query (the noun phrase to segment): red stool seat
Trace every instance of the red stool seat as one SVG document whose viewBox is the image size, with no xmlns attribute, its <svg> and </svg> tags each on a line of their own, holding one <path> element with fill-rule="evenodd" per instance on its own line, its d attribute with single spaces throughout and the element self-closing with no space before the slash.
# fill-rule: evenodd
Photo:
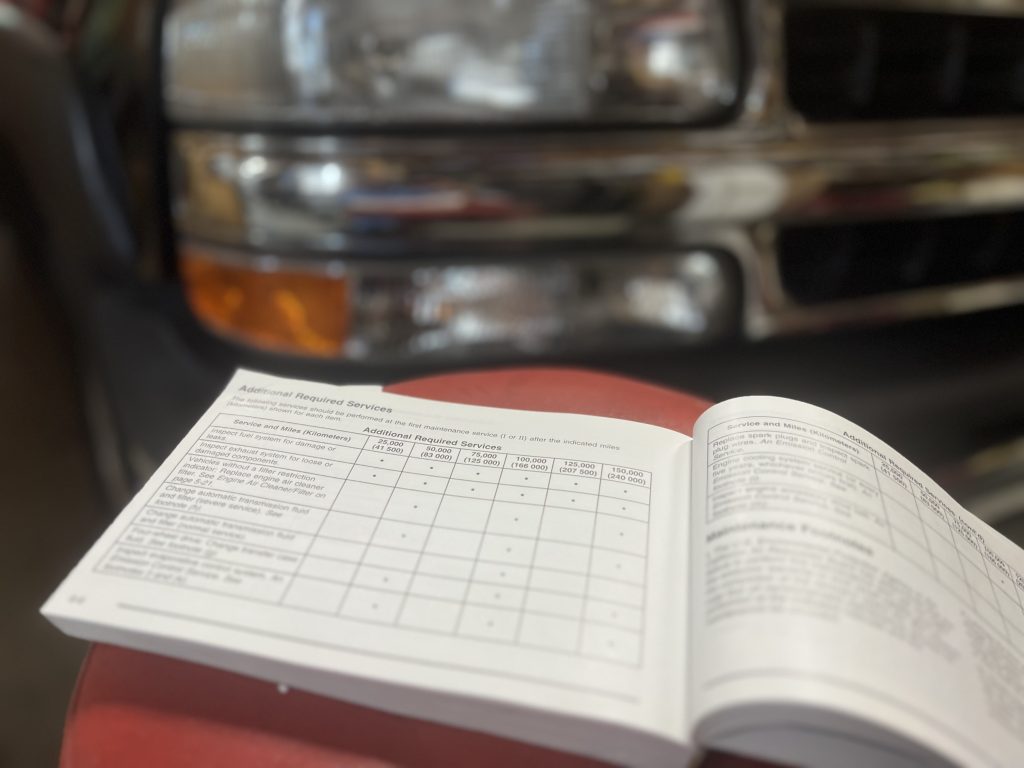
<svg viewBox="0 0 1024 768">
<path fill-rule="evenodd" d="M 297 691 L 282 695 L 274 685 L 217 669 L 105 645 L 95 645 L 86 657 L 68 713 L 61 756 L 61 768 L 212 766 L 347 768 L 393 764 L 443 766 L 595 766 L 593 761 L 495 737 L 395 715 Z M 690 434 L 695 420 L 709 404 L 691 396 L 611 375 L 561 369 L 516 369 L 500 371 L 436 376 L 389 386 L 386 391 L 445 401 L 536 410 L 585 413 L 647 422 Z M 716 766 L 755 765 L 747 761 L 716 757 Z"/>
</svg>

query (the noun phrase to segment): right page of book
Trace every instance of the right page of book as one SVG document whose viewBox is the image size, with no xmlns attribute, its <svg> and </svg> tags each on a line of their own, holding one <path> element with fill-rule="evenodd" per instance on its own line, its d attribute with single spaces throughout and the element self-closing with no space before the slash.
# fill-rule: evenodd
<svg viewBox="0 0 1024 768">
<path fill-rule="evenodd" d="M 742 729 L 780 732 L 795 723 L 794 736 L 765 744 L 767 753 L 801 762 L 841 765 L 845 743 L 851 755 L 871 741 L 872 764 L 918 764 L 924 749 L 958 765 L 1024 766 L 1024 554 L 1017 546 L 970 514 L 900 454 L 851 422 L 814 406 L 778 398 L 748 397 L 721 403 L 703 415 L 694 434 L 691 695 L 698 723 L 730 710 L 760 713 L 756 717 L 734 718 L 729 732 L 711 736 L 735 744 L 745 744 Z"/>
</svg>

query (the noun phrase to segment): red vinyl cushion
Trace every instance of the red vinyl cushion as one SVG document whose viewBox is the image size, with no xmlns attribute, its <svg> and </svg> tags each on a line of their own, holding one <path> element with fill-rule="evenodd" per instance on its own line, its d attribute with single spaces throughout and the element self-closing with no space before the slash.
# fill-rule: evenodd
<svg viewBox="0 0 1024 768">
<path fill-rule="evenodd" d="M 299 691 L 280 693 L 275 685 L 208 667 L 106 645 L 94 645 L 85 660 L 68 713 L 61 755 L 61 768 L 163 768 L 169 766 L 215 766 L 341 768 L 395 764 L 427 766 L 547 766 L 569 768 L 600 765 L 589 760 L 491 736 L 394 715 Z M 585 413 L 647 422 L 690 434 L 695 420 L 709 403 L 688 395 L 615 376 L 578 370 L 539 368 L 441 375 L 390 385 L 385 391 L 445 401 L 536 410 Z M 719 756 L 707 762 L 719 768 L 757 765 L 749 761 Z"/>
</svg>

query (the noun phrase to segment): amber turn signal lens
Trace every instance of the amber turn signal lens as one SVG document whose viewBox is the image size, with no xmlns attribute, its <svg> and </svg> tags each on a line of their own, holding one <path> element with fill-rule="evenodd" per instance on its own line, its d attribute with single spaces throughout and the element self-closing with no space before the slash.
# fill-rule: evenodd
<svg viewBox="0 0 1024 768">
<path fill-rule="evenodd" d="M 690 341 L 730 334 L 739 321 L 737 269 L 728 255 L 705 249 L 637 254 L 626 260 L 616 256 L 546 254 L 546 258 L 493 261 L 403 261 L 373 257 L 317 258 L 301 253 L 275 255 L 186 240 L 179 251 L 182 276 L 193 311 L 204 325 L 224 337 L 266 350 L 352 361 L 397 362 L 412 357 L 455 356 L 474 349 L 496 352 L 557 350 L 572 345 L 578 348 Z"/>
<path fill-rule="evenodd" d="M 290 265 L 286 270 L 278 260 L 253 255 L 250 263 L 236 257 L 222 257 L 216 251 L 189 244 L 179 250 L 179 264 L 190 306 L 199 319 L 213 330 L 227 337 L 270 350 L 298 354 L 332 357 L 341 354 L 349 332 L 349 306 L 347 277 L 321 266 L 317 272 Z"/>
</svg>

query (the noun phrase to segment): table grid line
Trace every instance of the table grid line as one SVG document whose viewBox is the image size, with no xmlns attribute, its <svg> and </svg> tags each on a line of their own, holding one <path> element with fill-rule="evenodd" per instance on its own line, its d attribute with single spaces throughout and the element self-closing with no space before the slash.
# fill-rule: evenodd
<svg viewBox="0 0 1024 768">
<path fill-rule="evenodd" d="M 316 427 L 332 431 L 363 437 L 369 442 L 373 439 L 391 440 L 408 443 L 412 445 L 422 445 L 434 448 L 455 446 L 440 446 L 435 443 L 417 440 L 376 435 L 365 436 L 362 434 L 336 428 L 326 427 Z M 472 452 L 500 454 L 506 456 L 514 456 L 532 459 L 545 459 L 553 462 L 558 461 L 580 461 L 576 459 L 568 459 L 558 456 L 549 456 L 529 454 L 515 451 L 509 451 L 463 448 L 461 449 Z M 307 424 L 263 417 L 256 417 L 244 416 L 222 412 L 221 415 L 237 416 L 241 418 L 255 418 L 267 421 L 275 421 L 310 428 L 314 428 Z M 633 470 L 649 475 L 649 471 L 621 464 L 615 464 L 594 461 L 586 463 L 600 464 L 600 466 Z M 640 485 L 629 484 L 635 487 L 645 487 Z M 256 431 L 252 428 L 245 428 L 249 431 Z"/>
<path fill-rule="evenodd" d="M 968 601 L 973 609 L 977 610 L 974 593 L 971 587 L 967 574 L 963 556 L 957 543 L 957 533 L 954 529 L 947 516 L 943 513 L 943 518 L 950 533 L 950 540 L 956 554 L 969 599 Z"/>
<path fill-rule="evenodd" d="M 424 544 L 418 553 L 416 561 L 413 567 L 413 574 L 410 578 L 402 599 L 395 614 L 394 624 L 400 624 L 402 614 L 405 608 L 412 585 L 415 576 L 419 574 L 419 568 L 430 534 L 424 539 Z M 440 502 L 432 515 L 430 527 L 432 533 L 440 508 Z M 452 478 L 449 477 L 445 486 L 446 491 L 450 483 Z M 459 457 L 463 449 L 457 449 Z M 442 493 L 442 498 L 446 495 Z"/>
<path fill-rule="evenodd" d="M 256 462 L 249 459 L 231 458 L 233 462 L 276 469 L 286 472 L 292 472 L 312 475 L 316 477 L 322 477 L 343 482 L 348 481 L 381 487 L 394 487 L 390 484 L 363 479 L 352 480 L 350 471 L 345 477 L 312 472 L 304 469 L 296 469 Z M 409 470 L 395 470 L 385 468 L 385 471 L 398 473 L 404 475 L 414 475 L 418 477 L 426 477 L 434 479 L 454 479 L 466 482 L 464 479 L 426 473 L 420 473 Z M 482 480 L 477 482 L 481 485 L 492 486 L 497 488 L 502 486 L 520 488 L 535 488 L 535 486 L 503 481 L 494 482 Z M 611 480 L 604 480 L 609 483 L 616 483 L 627 488 L 648 488 L 645 486 Z M 404 488 L 401 490 L 407 490 L 436 495 L 446 495 L 436 491 Z M 598 479 L 583 476 L 551 472 L 550 476 L 569 477 L 583 477 L 587 479 Z M 601 494 L 592 493 L 587 491 L 576 491 L 580 495 L 597 497 Z M 348 463 L 353 469 L 357 466 L 369 468 L 368 465 L 360 465 L 350 462 L 343 462 L 339 460 L 333 460 L 339 463 Z M 463 498 L 481 498 L 479 497 L 453 493 L 448 495 Z M 518 503 L 529 504 L 529 502 L 517 502 L 509 499 L 507 503 Z M 180 481 L 172 481 L 176 484 L 187 484 Z M 477 466 L 475 465 L 461 464 L 456 466 Z M 207 488 L 212 486 L 197 486 L 193 487 Z M 570 507 L 562 507 L 568 509 L 574 509 Z"/>
<path fill-rule="evenodd" d="M 887 501 L 893 501 L 915 517 L 922 528 L 920 536 L 924 539 L 923 547 L 928 553 L 932 568 L 931 574 L 944 589 L 970 606 L 977 615 L 995 631 L 1000 632 L 982 611 L 977 601 L 981 601 L 998 614 L 1002 634 L 1019 651 L 1024 651 L 1024 631 L 1019 640 L 1015 640 L 1006 612 L 995 590 L 1000 590 L 1010 597 L 992 577 L 990 559 L 950 522 L 950 515 L 956 514 L 943 503 L 941 508 L 934 507 L 924 496 L 925 489 L 908 473 L 898 468 L 893 468 L 907 479 L 906 487 L 886 472 L 887 478 L 911 496 L 914 504 L 913 510 L 899 502 L 881 483 L 875 453 L 868 451 L 876 480 L 876 487 L 889 538 L 888 542 L 863 530 L 859 525 L 840 519 L 828 518 L 830 524 L 856 531 L 859 535 L 888 547 L 903 560 L 928 573 L 928 569 L 915 558 L 901 552 L 895 541 Z M 956 555 L 967 599 L 963 599 L 959 594 L 939 578 L 938 564 L 926 528 L 950 543 Z M 722 440 L 741 437 L 750 433 L 743 432 L 708 440 L 708 463 L 706 468 L 707 510 L 708 523 L 712 522 L 712 500 L 719 491 L 712 491 L 711 469 L 714 464 L 727 459 L 766 454 L 770 451 L 739 451 L 712 461 L 712 445 Z M 961 544 L 969 547 L 982 561 L 980 568 L 968 557 L 967 562 L 988 582 L 995 604 L 986 599 L 975 587 L 968 576 Z M 939 529 L 927 523 L 921 513 L 921 502 L 940 516 L 949 534 L 948 539 L 940 533 Z M 809 434 L 796 435 L 801 439 L 815 442 L 851 456 L 859 461 L 864 460 L 839 446 Z M 1016 578 L 1007 576 L 1013 582 L 1015 602 L 1024 617 L 1024 604 Z M 786 421 L 812 426 L 820 432 L 831 434 L 842 440 L 836 432 L 809 423 L 786 417 Z M 787 431 L 755 428 L 750 432 L 794 435 Z M 819 517 L 812 513 L 789 510 L 774 510 L 781 513 Z M 708 427 L 708 434 L 729 421 L 747 417 L 734 417 Z M 810 489 L 828 498 L 837 498 L 836 494 L 828 493 L 818 489 Z M 915 537 L 909 531 L 900 529 L 900 533 L 913 541 Z M 856 509 L 860 506 L 857 502 L 838 496 Z M 944 566 L 953 573 L 954 567 L 944 562 Z M 780 485 L 776 483 L 765 482 L 760 485 Z M 840 467 L 834 467 L 839 471 L 849 472 Z"/>
<path fill-rule="evenodd" d="M 480 541 L 477 545 L 473 559 L 473 563 L 470 571 L 470 575 L 462 594 L 460 605 L 450 634 L 457 635 L 463 619 L 466 605 L 465 601 L 476 574 L 484 541 L 484 536 L 481 536 Z M 488 510 L 484 522 L 484 532 L 489 527 L 490 519 L 493 513 L 494 505 L 494 499 L 492 498 L 488 506 Z"/>
<path fill-rule="evenodd" d="M 282 448 L 231 442 L 226 438 L 210 437 L 211 430 L 225 429 L 216 425 L 210 425 L 204 432 L 201 440 L 211 443 L 248 449 L 264 451 L 305 458 L 315 458 L 344 463 L 354 464 L 354 462 L 344 459 L 328 457 L 323 455 L 301 453 L 294 451 L 289 451 Z M 307 439 L 304 442 L 327 446 L 331 446 L 331 444 L 321 440 Z M 343 448 L 347 451 L 360 451 L 363 449 L 350 446 L 332 446 Z M 267 434 L 252 429 L 246 430 L 256 434 Z"/>
<path fill-rule="evenodd" d="M 227 566 L 257 569 L 287 576 L 291 575 L 314 581 L 340 585 L 354 584 L 354 577 L 348 580 L 330 579 L 300 572 L 296 569 L 288 570 L 238 561 L 221 559 L 205 559 L 205 562 L 215 562 Z M 639 605 L 623 600 L 615 600 L 605 597 L 585 597 L 583 593 L 551 589 L 546 587 L 530 586 L 531 591 L 576 598 L 628 608 L 640 609 Z M 414 579 L 420 575 L 449 582 L 467 583 L 470 577 L 454 577 L 437 573 L 429 573 L 391 565 L 371 565 L 366 566 L 383 570 L 391 570 Z M 118 545 L 127 548 L 139 549 L 192 560 L 201 559 L 198 555 L 188 552 L 175 552 L 171 550 L 139 544 L 126 543 L 119 540 Z M 471 583 L 491 587 L 526 590 L 525 586 L 482 580 L 476 580 Z M 583 578 L 583 573 L 571 570 L 558 570 L 538 565 L 537 570 L 544 570 Z M 358 561 L 310 555 L 312 557 L 348 565 L 357 565 Z M 610 577 L 595 577 L 606 581 L 641 588 L 641 584 L 614 579 Z M 490 565 L 509 565 L 499 560 L 480 559 L 480 562 Z M 384 592 L 393 592 L 400 595 L 401 590 L 390 590 L 384 587 L 366 587 Z M 432 555 L 436 557 L 450 557 L 450 555 Z M 410 550 L 393 550 L 399 552 L 407 552 Z M 417 595 L 421 597 L 432 597 L 429 595 Z M 467 562 L 467 558 L 458 558 Z M 273 602 L 267 600 L 261 602 Z"/>
<path fill-rule="evenodd" d="M 381 517 L 375 523 L 366 547 L 361 554 L 360 560 L 356 567 L 356 570 L 353 576 L 354 580 L 359 574 L 365 561 L 366 554 L 379 528 Z M 346 589 L 336 610 L 339 615 L 344 612 L 345 606 L 352 593 L 352 587 L 350 584 Z M 393 496 L 395 488 L 392 488 L 392 491 L 385 503 L 385 509 L 390 500 Z M 407 456 L 403 466 L 409 460 Z"/>
<path fill-rule="evenodd" d="M 328 510 L 322 517 L 316 531 L 310 534 L 311 538 L 288 584 L 282 593 L 279 604 L 284 604 L 299 572 L 315 541 L 327 520 L 330 513 Z M 342 493 L 348 481 L 347 478 L 342 481 L 334 498 L 328 508 L 330 510 Z M 363 448 L 359 449 L 361 455 Z M 359 457 L 357 454 L 357 462 Z"/>
<path fill-rule="evenodd" d="M 885 495 L 882 489 L 877 468 L 877 464 L 873 453 L 871 456 L 872 466 L 876 480 L 876 485 L 878 490 L 881 507 L 885 518 L 886 526 L 889 536 L 889 541 L 891 548 L 895 551 L 896 549 L 892 526 L 887 507 L 885 503 Z"/>
<path fill-rule="evenodd" d="M 347 442 L 344 446 L 345 458 L 303 454 L 280 449 L 273 444 L 255 445 L 209 436 L 217 429 L 234 430 L 238 440 L 258 442 L 246 435 L 266 434 L 251 426 L 224 426 L 212 421 L 199 434 L 108 549 L 95 568 L 123 577 L 146 581 L 181 573 L 182 566 L 206 569 L 203 578 L 219 584 L 227 573 L 263 579 L 244 587 L 209 588 L 186 583 L 161 582 L 170 586 L 326 615 L 318 608 L 316 591 L 310 592 L 300 605 L 293 597 L 300 579 L 332 586 L 344 589 L 330 614 L 341 620 L 400 626 L 426 632 L 425 627 L 406 624 L 403 620 L 406 605 L 412 597 L 456 604 L 459 608 L 453 630 L 441 634 L 454 634 L 474 640 L 562 652 L 556 647 L 532 641 L 522 632 L 526 614 L 559 618 L 578 623 L 580 633 L 576 650 L 565 653 L 636 667 L 641 661 L 620 657 L 583 653 L 582 634 L 585 627 L 606 628 L 643 638 L 646 609 L 647 556 L 649 552 L 651 472 L 624 465 L 504 451 L 485 451 L 457 448 L 449 454 L 413 456 L 421 446 L 425 455 L 438 446 L 428 442 L 356 434 L 331 428 L 322 429 L 364 438 L 360 447 Z M 444 498 L 488 501 L 483 530 L 437 524 L 441 503 L 434 508 L 430 523 L 394 517 L 391 505 L 398 490 Z M 541 534 L 546 514 L 562 509 L 589 516 L 593 523 L 585 572 L 537 565 L 541 543 L 573 548 L 584 546 L 577 541 Z M 428 550 L 426 537 L 418 548 L 394 547 L 374 541 L 384 521 L 395 525 L 418 526 L 428 531 L 447 530 L 479 535 L 472 559 Z M 515 629 L 510 638 L 477 636 L 461 632 L 467 605 L 516 614 Z M 643 554 L 636 554 L 637 546 L 607 547 L 595 544 L 601 515 L 644 526 Z M 373 573 L 395 572 L 408 580 L 401 591 L 358 580 L 370 571 L 369 555 L 371 546 L 416 558 L 411 571 L 387 562 L 373 566 Z M 498 502 L 540 509 L 533 536 L 491 531 Z M 374 593 L 401 595 L 397 608 L 390 622 L 345 612 L 356 588 Z M 359 484 L 390 488 L 377 516 L 343 509 L 346 490 Z M 483 557 L 484 545 L 496 536 L 531 541 L 528 565 Z M 639 561 L 643 576 L 640 581 L 593 573 L 595 550 Z M 477 481 L 483 486 L 493 487 L 496 492 L 492 498 L 447 493 L 460 472 L 459 467 L 491 471 L 497 477 Z M 354 515 L 374 522 L 366 540 L 340 538 L 324 532 L 331 515 Z M 353 478 L 358 467 L 375 467 L 366 458 L 377 455 L 401 459 L 401 468 L 383 467 L 395 479 L 391 485 Z M 518 470 L 544 481 L 544 498 L 538 503 L 499 499 L 501 488 L 540 488 L 538 483 L 523 485 L 516 481 Z M 471 562 L 469 577 L 444 576 L 419 570 L 426 556 Z M 438 597 L 413 585 L 419 575 L 464 583 L 460 599 Z M 226 462 L 233 471 L 246 470 L 244 482 L 262 481 L 277 487 L 275 498 L 231 487 L 234 481 L 219 478 Z M 263 461 L 270 454 L 315 459 L 340 469 L 337 475 Z M 595 509 L 550 504 L 555 477 L 567 478 L 563 490 L 593 502 Z M 484 566 L 505 565 L 526 571 L 523 586 L 484 579 Z M 284 516 L 299 522 L 302 528 L 268 524 L 206 511 L 207 507 L 227 513 L 232 505 L 244 505 L 239 515 Z M 507 588 L 518 597 L 517 607 L 502 606 L 471 594 L 476 586 Z M 359 556 L 354 560 L 316 554 L 316 541 L 341 541 L 358 548 Z M 551 589 L 536 582 L 540 573 L 559 574 L 583 581 L 583 591 Z M 579 605 L 560 613 L 531 606 L 530 594 L 560 596 Z M 353 570 L 348 580 L 306 574 L 305 565 L 315 558 L 326 569 L 331 562 Z M 246 554 L 220 549 L 219 543 L 275 555 L 286 563 L 285 569 L 245 560 Z M 444 491 L 404 489 L 400 485 L 404 476 L 445 478 Z M 601 511 L 601 505 L 615 498 L 635 504 L 636 517 Z M 276 546 L 269 532 L 288 533 L 303 545 L 290 550 Z M 173 548 L 131 543 L 123 540 L 134 532 L 154 543 L 166 535 Z M 139 550 L 135 567 L 108 563 L 121 547 L 127 548 L 122 556 L 127 563 L 132 548 Z M 215 475 L 209 484 L 180 480 L 183 469 Z M 153 503 L 162 492 L 186 499 L 184 508 Z M 414 471 L 427 465 L 409 464 L 412 459 L 436 462 L 451 470 L 432 473 Z M 173 526 L 141 521 L 146 513 L 175 515 Z M 201 542 L 202 551 L 174 550 L 173 545 L 191 537 Z M 500 465 L 466 462 L 475 453 L 494 454 Z M 327 492 L 335 481 L 339 485 L 328 506 L 322 506 L 312 494 Z M 626 621 L 605 621 L 587 607 L 605 605 L 610 617 L 624 616 Z M 596 482 L 597 492 L 569 488 L 569 479 Z M 191 523 L 204 523 L 213 531 L 199 532 L 177 527 Z M 377 450 L 382 441 L 394 442 L 403 453 Z M 303 435 L 280 435 L 307 443 L 331 445 Z M 287 478 L 309 478 L 304 486 L 289 490 Z M 269 422 L 260 417 L 220 414 L 224 416 Z M 247 540 L 252 536 L 271 539 L 271 545 Z M 141 555 L 142 551 L 168 558 L 164 562 Z M 241 539 L 228 535 L 229 526 L 236 526 Z M 600 580 L 603 584 L 600 597 L 592 592 Z M 281 590 L 276 600 L 260 595 Z M 627 619 L 640 615 L 640 629 Z M 628 497 L 607 495 L 612 489 Z M 629 610 L 616 614 L 612 607 Z M 633 542 L 640 529 L 632 529 Z M 643 643 L 639 642 L 639 654 L 642 659 Z M 232 448 L 244 449 L 232 456 Z"/>
<path fill-rule="evenodd" d="M 545 496 L 538 522 L 535 541 L 531 554 L 529 565 L 527 567 L 527 580 L 522 607 L 517 620 L 515 631 L 515 639 L 517 643 L 521 640 L 521 635 L 526 603 L 532 581 L 538 547 L 544 522 L 544 517 L 547 510 L 547 499 L 549 495 L 551 478 L 554 474 L 550 472 L 545 490 Z M 596 528 L 596 509 L 595 512 L 595 522 L 594 524 Z M 583 608 L 585 613 L 585 601 Z M 600 499 L 600 494 L 598 494 L 598 499 Z"/>
<path fill-rule="evenodd" d="M 984 574 L 992 591 L 992 595 L 995 602 L 995 606 L 998 611 L 1003 624 L 1004 633 L 1007 639 L 1012 641 L 1012 637 L 1006 616 L 996 591 L 999 588 L 992 577 L 990 570 L 989 559 L 985 556 L 984 552 L 979 552 L 984 568 Z"/>
<path fill-rule="evenodd" d="M 591 536 L 589 544 L 586 573 L 584 584 L 584 610 L 589 597 L 591 572 L 593 564 L 593 559 L 594 547 L 596 540 L 597 526 L 596 521 L 591 531 Z M 582 622 L 577 632 L 576 647 L 576 652 L 582 652 L 584 635 Z M 599 494 L 602 489 L 599 484 Z"/>
<path fill-rule="evenodd" d="M 909 489 L 914 503 L 915 512 L 922 528 L 923 537 L 932 565 L 933 575 L 937 580 L 939 577 L 938 565 L 926 528 L 926 524 L 922 515 L 921 516 L 920 507 L 916 495 L 912 490 Z"/>
</svg>

